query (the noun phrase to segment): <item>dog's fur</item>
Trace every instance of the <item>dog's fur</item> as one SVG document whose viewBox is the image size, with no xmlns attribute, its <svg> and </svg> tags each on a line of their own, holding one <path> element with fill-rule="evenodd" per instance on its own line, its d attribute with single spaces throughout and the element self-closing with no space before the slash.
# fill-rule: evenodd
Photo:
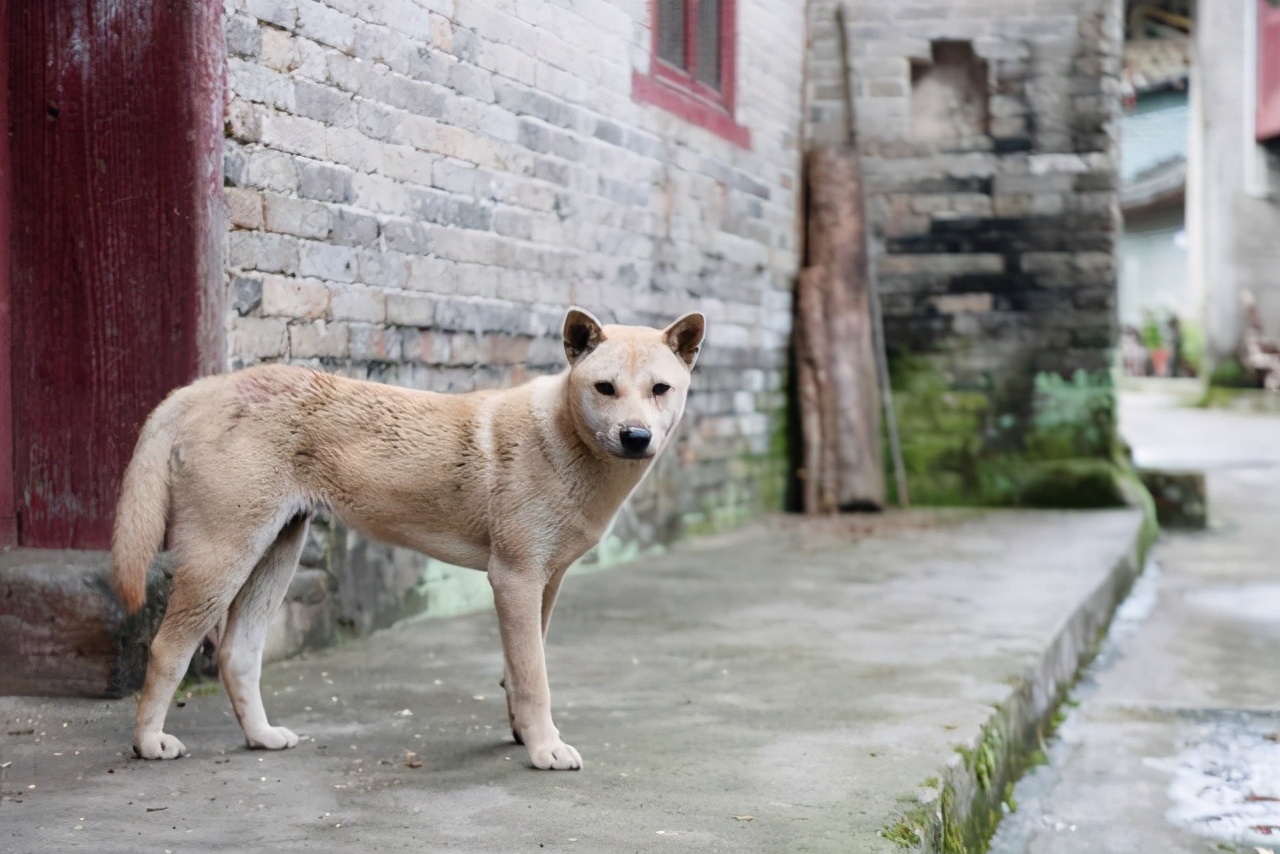
<svg viewBox="0 0 1280 854">
<path fill-rule="evenodd" d="M 562 741 L 552 721 L 544 653 L 545 634 L 563 575 L 571 563 L 595 545 L 677 428 L 706 326 L 702 314 L 688 313 L 663 330 L 602 324 L 576 307 L 566 315 L 563 336 L 569 369 L 507 390 L 445 395 L 352 380 L 287 365 L 266 365 L 200 380 L 171 394 L 148 418 L 124 478 L 112 541 L 115 588 L 130 613 L 143 605 L 147 570 L 168 535 L 176 566 L 166 614 L 154 640 L 135 725 L 134 749 L 141 758 L 174 758 L 186 753 L 182 742 L 162 731 L 168 705 L 197 645 L 211 631 L 218 632 L 218 670 L 250 747 L 279 750 L 297 744 L 297 735 L 266 720 L 259 684 L 265 633 L 294 573 L 313 510 L 327 506 L 357 531 L 449 562 L 486 571 L 493 590 L 505 659 L 504 677 L 511 728 L 537 768 L 581 768 L 579 752 Z"/>
</svg>

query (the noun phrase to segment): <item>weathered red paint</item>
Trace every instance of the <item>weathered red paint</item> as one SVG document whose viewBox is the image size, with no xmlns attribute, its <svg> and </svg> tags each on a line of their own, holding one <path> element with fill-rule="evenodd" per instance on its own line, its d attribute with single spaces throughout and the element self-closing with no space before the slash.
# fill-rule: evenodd
<svg viewBox="0 0 1280 854">
<path fill-rule="evenodd" d="M 17 536 L 13 470 L 13 415 L 10 361 L 12 346 L 11 328 L 10 265 L 10 235 L 11 167 L 7 133 L 0 137 L 0 548 L 15 545 Z M 9 0 L 0 0 L 0 128 L 9 128 L 9 95 L 7 23 L 9 19 Z"/>
<path fill-rule="evenodd" d="M 217 208 L 220 203 L 222 86 L 221 4 L 213 0 L 26 0 L 12 5 L 8 42 L 11 86 L 13 391 L 16 500 L 22 545 L 42 547 L 103 548 L 109 544 L 117 486 L 144 417 L 168 391 L 221 364 Z"/>
<path fill-rule="evenodd" d="M 685 68 L 676 68 L 659 59 L 658 42 L 659 35 L 656 2 L 650 2 L 649 8 L 652 36 L 650 73 L 646 75 L 633 70 L 632 95 L 634 100 L 655 105 L 702 127 L 743 148 L 750 148 L 750 130 L 736 122 L 734 117 L 736 98 L 736 0 L 720 0 L 720 53 L 721 87 L 718 91 L 697 80 L 696 59 L 696 3 L 685 2 Z"/>
<path fill-rule="evenodd" d="M 1280 6 L 1266 0 L 1256 0 L 1258 21 L 1256 138 L 1259 142 L 1280 137 Z"/>
</svg>

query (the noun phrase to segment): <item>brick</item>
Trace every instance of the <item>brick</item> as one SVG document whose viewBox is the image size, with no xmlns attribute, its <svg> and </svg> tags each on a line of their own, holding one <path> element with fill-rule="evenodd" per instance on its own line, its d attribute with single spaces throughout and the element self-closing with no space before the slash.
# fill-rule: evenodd
<svg viewBox="0 0 1280 854">
<path fill-rule="evenodd" d="M 326 127 L 323 133 L 325 156 L 330 161 L 348 166 L 358 170 L 367 169 L 370 163 L 372 150 L 369 139 L 356 128 Z"/>
<path fill-rule="evenodd" d="M 290 79 L 265 66 L 231 56 L 227 62 L 228 79 L 230 91 L 243 100 L 257 102 L 282 110 L 291 110 L 293 106 L 293 85 Z"/>
<path fill-rule="evenodd" d="M 448 90 L 430 83 L 403 78 L 395 78 L 387 82 L 384 98 L 386 104 L 423 116 L 438 116 L 444 113 L 450 101 Z"/>
<path fill-rule="evenodd" d="M 288 328 L 290 357 L 295 359 L 316 358 L 346 358 L 349 354 L 349 332 L 348 325 L 341 321 L 328 322 L 323 319 L 314 321 L 290 324 Z"/>
<path fill-rule="evenodd" d="M 263 29 L 261 35 L 261 60 L 269 69 L 286 74 L 295 70 L 300 65 L 301 55 L 296 41 L 291 32 L 269 27 Z"/>
<path fill-rule="evenodd" d="M 349 204 L 354 200 L 352 180 L 353 174 L 350 169 L 312 161 L 300 161 L 296 169 L 295 178 L 298 193 L 303 197 L 319 201 Z"/>
<path fill-rule="evenodd" d="M 307 238 L 323 238 L 329 235 L 331 223 L 331 216 L 328 208 L 317 202 L 269 194 L 265 196 L 263 206 L 266 229 L 273 232 L 285 233 Z"/>
<path fill-rule="evenodd" d="M 401 252 L 422 255 L 429 253 L 432 245 L 429 231 L 422 224 L 415 222 L 391 221 L 385 224 L 382 229 L 382 235 L 388 248 Z"/>
<path fill-rule="evenodd" d="M 355 125 L 363 135 L 372 139 L 389 140 L 395 136 L 400 127 L 402 114 L 394 111 L 380 104 L 368 101 L 362 100 L 356 105 L 355 116 Z"/>
<path fill-rule="evenodd" d="M 940 295 L 932 298 L 931 303 L 936 310 L 944 314 L 975 313 L 984 313 L 992 311 L 994 306 L 994 299 L 991 293 L 969 293 L 963 294 Z"/>
<path fill-rule="evenodd" d="M 350 282 L 355 280 L 356 266 L 355 252 L 351 248 L 314 242 L 305 242 L 300 246 L 298 266 L 299 272 L 305 276 L 313 276 L 331 281 Z"/>
<path fill-rule="evenodd" d="M 262 278 L 255 276 L 235 276 L 233 281 L 232 298 L 232 307 L 241 317 L 251 314 L 260 306 L 262 297 Z"/>
<path fill-rule="evenodd" d="M 480 356 L 481 360 L 487 364 L 508 365 L 523 363 L 528 356 L 533 338 L 526 336 L 516 336 L 504 334 L 490 334 L 483 339 Z"/>
<path fill-rule="evenodd" d="M 245 7 L 249 14 L 259 19 L 276 25 L 288 30 L 294 27 L 297 17 L 297 0 L 246 0 Z"/>
<path fill-rule="evenodd" d="M 368 212 L 402 215 L 411 211 L 411 196 L 410 189 L 395 181 L 380 175 L 357 174 L 351 178 L 352 202 Z"/>
<path fill-rule="evenodd" d="M 427 183 L 447 191 L 464 195 L 473 196 L 476 192 L 476 183 L 477 169 L 474 165 L 461 161 L 449 158 L 440 158 L 433 161 L 431 177 Z"/>
<path fill-rule="evenodd" d="M 389 57 L 393 55 L 397 39 L 387 27 L 362 23 L 357 25 L 355 29 L 352 53 L 356 56 L 366 60 L 386 63 Z"/>
<path fill-rule="evenodd" d="M 261 194 L 251 189 L 235 188 L 226 188 L 224 192 L 229 206 L 229 218 L 232 225 L 239 228 L 250 229 L 261 229 L 263 225 L 263 206 Z"/>
<path fill-rule="evenodd" d="M 396 252 L 384 252 L 376 250 L 363 249 L 357 253 L 357 276 L 360 281 L 367 284 L 390 288 L 404 288 L 408 279 L 408 263 L 404 256 Z"/>
<path fill-rule="evenodd" d="M 328 287 L 331 295 L 329 309 L 331 317 L 336 320 L 362 321 L 372 323 L 384 323 L 387 317 L 387 297 L 385 292 L 359 284 L 351 285 L 333 284 Z"/>
<path fill-rule="evenodd" d="M 282 273 L 296 273 L 298 269 L 299 253 L 296 240 L 291 237 L 260 232 L 236 231 L 229 236 L 229 255 L 228 262 L 230 266 L 248 270 Z"/>
<path fill-rule="evenodd" d="M 532 223 L 529 213 L 515 209 L 508 208 L 495 211 L 493 222 L 493 230 L 499 234 L 527 240 L 532 238 Z"/>
<path fill-rule="evenodd" d="M 227 16 L 224 28 L 224 36 L 227 50 L 230 55 L 249 59 L 258 57 L 262 48 L 262 33 L 256 20 L 241 14 Z"/>
<path fill-rule="evenodd" d="M 281 193 L 291 193 L 297 191 L 299 184 L 299 174 L 293 157 L 285 153 L 269 150 L 260 150 L 247 153 L 241 184 Z"/>
<path fill-rule="evenodd" d="M 252 361 L 281 358 L 286 354 L 288 342 L 287 321 L 282 318 L 237 317 L 232 319 L 229 326 L 228 343 L 230 357 Z"/>
<path fill-rule="evenodd" d="M 495 96 L 491 75 L 472 65 L 461 63 L 456 63 L 450 67 L 447 80 L 448 87 L 464 96 L 483 102 L 495 102 Z"/>
<path fill-rule="evenodd" d="M 242 143 L 249 143 L 261 141 L 261 127 L 260 123 L 261 107 L 257 105 L 238 99 L 234 99 L 226 106 L 225 121 L 225 128 L 230 138 Z"/>
<path fill-rule="evenodd" d="M 486 230 L 491 226 L 493 213 L 491 207 L 466 200 L 460 196 L 433 190 L 411 188 L 406 192 L 408 211 L 421 220 L 466 229 Z"/>
<path fill-rule="evenodd" d="M 434 365 L 447 364 L 450 357 L 449 336 L 440 332 L 415 329 L 402 329 L 401 334 L 402 357 L 407 361 Z"/>
<path fill-rule="evenodd" d="M 356 20 L 316 0 L 298 0 L 298 16 L 296 28 L 298 33 L 320 43 L 334 47 L 346 53 L 352 53 L 355 43 Z"/>
<path fill-rule="evenodd" d="M 367 246 L 375 242 L 379 236 L 379 227 L 377 218 L 342 208 L 332 213 L 331 221 L 330 242 L 348 246 Z"/>
<path fill-rule="evenodd" d="M 356 123 L 357 107 L 350 94 L 319 83 L 299 78 L 295 83 L 295 110 L 298 115 L 324 122 L 337 127 L 353 127 Z"/>
<path fill-rule="evenodd" d="M 444 299 L 438 304 L 435 316 L 436 325 L 443 330 L 484 332 L 494 331 L 512 333 L 524 332 L 528 327 L 528 312 L 524 308 L 505 303 L 464 301 L 456 299 Z"/>
<path fill-rule="evenodd" d="M 407 146 L 388 147 L 384 152 L 379 170 L 383 174 L 398 181 L 416 184 L 424 187 L 432 184 L 433 167 L 438 158 Z"/>
<path fill-rule="evenodd" d="M 328 311 L 330 299 L 329 291 L 322 283 L 310 280 L 279 276 L 265 276 L 262 280 L 262 291 L 261 314 L 266 317 L 283 317 L 297 319 L 313 319 L 324 317 Z"/>
<path fill-rule="evenodd" d="M 402 350 L 401 337 L 397 330 L 390 330 L 383 327 L 366 324 L 349 324 L 349 354 L 352 359 L 367 361 L 384 361 L 399 362 L 402 358 Z"/>
<path fill-rule="evenodd" d="M 414 294 L 388 294 L 386 303 L 387 323 L 403 326 L 426 327 L 432 326 L 435 320 L 436 302 L 433 298 Z"/>
</svg>

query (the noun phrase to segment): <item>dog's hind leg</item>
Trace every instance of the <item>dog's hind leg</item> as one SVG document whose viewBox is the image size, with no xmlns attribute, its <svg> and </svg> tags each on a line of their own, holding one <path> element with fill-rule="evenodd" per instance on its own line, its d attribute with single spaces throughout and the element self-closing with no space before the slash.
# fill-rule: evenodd
<svg viewBox="0 0 1280 854">
<path fill-rule="evenodd" d="M 135 719 L 134 752 L 143 759 L 171 759 L 187 754 L 182 741 L 162 731 L 169 705 L 197 647 L 205 636 L 223 619 L 230 599 L 227 591 L 234 593 L 235 587 L 221 587 L 205 574 L 215 570 L 211 566 L 180 562 L 174 574 L 171 591 L 164 618 L 151 645 L 146 676 Z M 222 567 L 226 573 L 235 573 L 234 567 Z"/>
<path fill-rule="evenodd" d="M 258 563 L 232 604 L 218 654 L 219 674 L 229 696 L 250 748 L 279 750 L 295 746 L 299 738 L 287 728 L 270 726 L 261 697 L 260 682 L 262 659 L 270 621 L 282 602 L 294 573 L 305 542 L 310 519 L 308 515 L 299 515 L 290 520 Z"/>
</svg>

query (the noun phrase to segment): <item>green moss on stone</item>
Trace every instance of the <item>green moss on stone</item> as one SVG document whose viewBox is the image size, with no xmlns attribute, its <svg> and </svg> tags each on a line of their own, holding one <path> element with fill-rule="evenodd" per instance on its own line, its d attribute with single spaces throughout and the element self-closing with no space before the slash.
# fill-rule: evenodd
<svg viewBox="0 0 1280 854">
<path fill-rule="evenodd" d="M 1120 483 L 1125 464 L 1116 452 L 1115 391 L 1109 374 L 1078 371 L 1069 378 L 1047 373 L 1034 377 L 1031 392 L 996 391 L 986 387 L 956 389 L 928 359 L 908 355 L 895 358 L 892 367 L 894 399 L 911 502 L 924 505 L 1020 506 L 1077 508 L 1123 506 L 1127 497 Z M 1030 412 L 1020 412 L 1015 400 L 1029 400 Z"/>
<path fill-rule="evenodd" d="M 1093 374 L 1078 369 L 1069 380 L 1055 374 L 1039 373 L 1034 380 L 1033 412 L 1030 430 L 1025 439 L 1026 452 L 1029 459 L 1049 460 L 1108 456 L 1112 448 L 1116 432 L 1115 405 L 1115 391 L 1109 372 Z"/>
</svg>

